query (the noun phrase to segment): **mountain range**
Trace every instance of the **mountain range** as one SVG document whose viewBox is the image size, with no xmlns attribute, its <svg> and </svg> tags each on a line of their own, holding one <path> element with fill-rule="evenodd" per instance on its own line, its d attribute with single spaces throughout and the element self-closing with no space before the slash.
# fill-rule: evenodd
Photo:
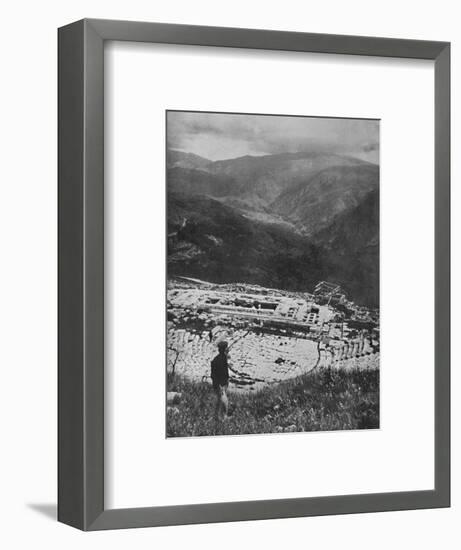
<svg viewBox="0 0 461 550">
<path fill-rule="evenodd" d="M 309 291 L 320 278 L 338 282 L 355 302 L 376 308 L 379 303 L 379 166 L 352 157 L 320 152 L 304 152 L 257 156 L 245 156 L 233 159 L 212 161 L 191 153 L 169 149 L 167 156 L 168 226 L 169 236 L 168 273 L 194 276 L 217 282 L 240 281 L 288 289 Z"/>
</svg>

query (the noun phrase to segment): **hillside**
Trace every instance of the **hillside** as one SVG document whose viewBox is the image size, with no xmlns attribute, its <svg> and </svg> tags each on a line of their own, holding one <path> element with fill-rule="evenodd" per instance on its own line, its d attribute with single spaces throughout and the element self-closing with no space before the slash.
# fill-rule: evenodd
<svg viewBox="0 0 461 550">
<path fill-rule="evenodd" d="M 344 212 L 333 221 L 333 223 L 315 236 L 314 242 L 325 251 L 325 258 L 333 277 L 341 281 L 343 285 L 358 302 L 374 307 L 379 307 L 379 189 L 373 189 L 359 205 Z"/>
<path fill-rule="evenodd" d="M 288 153 L 260 156 L 247 156 L 212 162 L 193 154 L 176 151 L 169 151 L 167 161 L 169 185 L 173 185 L 172 191 L 207 194 L 208 196 L 226 198 L 244 210 L 272 211 L 272 204 L 280 195 L 289 192 L 293 187 L 306 184 L 310 178 L 323 170 L 332 166 L 344 167 L 373 166 L 352 157 L 312 152 Z"/>
<path fill-rule="evenodd" d="M 206 170 L 209 165 L 212 164 L 210 160 L 195 154 L 172 149 L 167 149 L 167 168 L 180 168 L 191 169 Z"/>
<path fill-rule="evenodd" d="M 332 166 L 321 171 L 311 178 L 307 178 L 294 187 L 285 191 L 276 198 L 271 205 L 271 210 L 296 225 L 298 230 L 307 235 L 313 235 L 331 224 L 333 219 L 346 211 L 359 205 L 369 192 L 378 189 L 379 183 L 379 167 L 369 164 L 362 164 L 353 166 Z"/>
<path fill-rule="evenodd" d="M 304 153 L 246 157 L 215 162 L 177 151 L 169 159 L 168 180 L 168 216 L 169 230 L 168 268 L 171 275 L 193 276 L 216 282 L 232 282 L 239 281 L 286 289 L 309 291 L 319 279 L 332 280 L 342 285 L 350 297 L 359 303 L 373 307 L 379 304 L 379 167 L 356 159 L 320 153 Z"/>
<path fill-rule="evenodd" d="M 168 169 L 168 188 L 169 192 L 195 195 L 205 195 L 211 197 L 230 197 L 240 192 L 238 184 L 233 177 L 223 175 L 211 174 L 206 171 L 197 169 L 185 168 L 178 166 Z"/>
<path fill-rule="evenodd" d="M 305 181 L 320 171 L 332 165 L 345 166 L 354 166 L 363 162 L 349 157 L 324 153 L 308 152 L 288 153 L 255 157 L 249 156 L 215 162 L 210 165 L 209 171 L 214 174 L 231 176 L 241 184 L 248 202 L 254 206 L 269 206 L 280 194 Z"/>
<path fill-rule="evenodd" d="M 174 405 L 167 408 L 167 437 L 175 437 L 242 434 L 375 429 L 380 427 L 379 418 L 379 370 L 356 371 L 325 370 L 316 370 L 293 379 L 269 386 L 256 393 L 238 394 L 232 393 L 230 401 L 230 415 L 226 422 L 218 422 L 214 419 L 215 399 L 209 383 L 194 382 L 178 376 L 169 376 L 167 382 L 167 390 L 177 392 L 181 396 Z"/>
<path fill-rule="evenodd" d="M 279 226 L 261 223 L 250 220 L 229 207 L 207 197 L 193 197 L 182 194 L 169 193 L 168 205 L 169 233 L 176 233 L 169 239 L 168 256 L 168 271 L 170 275 L 185 275 L 201 278 L 219 283 L 240 281 L 274 287 L 296 290 L 310 289 L 325 272 L 319 248 L 305 238 Z"/>
</svg>

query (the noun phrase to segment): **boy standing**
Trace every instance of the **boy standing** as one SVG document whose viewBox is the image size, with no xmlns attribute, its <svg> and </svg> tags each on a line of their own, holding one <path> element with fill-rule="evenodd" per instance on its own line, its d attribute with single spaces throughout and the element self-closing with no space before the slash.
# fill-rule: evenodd
<svg viewBox="0 0 461 550">
<path fill-rule="evenodd" d="M 228 405 L 227 390 L 229 378 L 227 354 L 228 356 L 228 345 L 226 341 L 220 341 L 218 344 L 218 355 L 211 361 L 211 376 L 213 384 L 213 388 L 217 396 L 216 409 L 216 419 L 227 419 Z"/>
</svg>

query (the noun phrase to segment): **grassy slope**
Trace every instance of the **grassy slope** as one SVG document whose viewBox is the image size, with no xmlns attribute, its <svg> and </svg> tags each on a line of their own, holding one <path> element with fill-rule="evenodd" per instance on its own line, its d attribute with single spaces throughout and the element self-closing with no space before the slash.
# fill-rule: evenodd
<svg viewBox="0 0 461 550">
<path fill-rule="evenodd" d="M 241 394 L 229 393 L 230 412 L 231 416 L 224 422 L 217 422 L 214 418 L 215 397 L 210 383 L 198 383 L 176 376 L 168 380 L 168 391 L 182 392 L 181 401 L 167 410 L 167 437 L 214 435 L 228 435 L 266 433 L 289 431 L 323 431 L 379 428 L 379 371 L 345 371 L 322 369 L 306 375 L 270 386 L 254 394 Z"/>
</svg>

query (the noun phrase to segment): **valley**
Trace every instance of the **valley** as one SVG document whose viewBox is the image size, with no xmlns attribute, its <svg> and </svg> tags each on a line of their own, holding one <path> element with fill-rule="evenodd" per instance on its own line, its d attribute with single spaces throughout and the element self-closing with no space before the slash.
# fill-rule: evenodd
<svg viewBox="0 0 461 550">
<path fill-rule="evenodd" d="M 171 151 L 167 155 L 168 200 L 168 269 L 170 274 L 197 277 L 221 283 L 239 280 L 288 290 L 304 290 L 320 279 L 332 280 L 344 287 L 357 303 L 372 307 L 379 306 L 379 166 L 347 156 L 319 153 L 289 153 L 254 157 L 250 156 L 215 162 L 182 151 Z"/>
</svg>

